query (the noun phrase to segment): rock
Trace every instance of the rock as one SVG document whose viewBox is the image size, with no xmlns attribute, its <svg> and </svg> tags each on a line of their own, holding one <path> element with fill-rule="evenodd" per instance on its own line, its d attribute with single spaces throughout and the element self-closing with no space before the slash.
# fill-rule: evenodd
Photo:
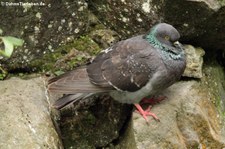
<svg viewBox="0 0 225 149">
<path fill-rule="evenodd" d="M 169 0 L 165 1 L 164 17 L 164 21 L 172 24 L 178 29 L 182 36 L 182 41 L 190 43 L 198 46 L 208 50 L 211 49 L 223 49 L 225 46 L 225 37 L 223 33 L 225 30 L 224 28 L 225 22 L 223 18 L 224 17 L 225 9 L 224 2 L 216 0 L 190 0 L 192 1 L 186 0 L 176 0 L 172 1 Z"/>
<path fill-rule="evenodd" d="M 100 98 L 90 99 L 86 101 L 80 101 L 68 107 L 57 112 L 53 110 L 52 114 L 54 117 L 55 122 L 60 130 L 60 135 L 61 133 L 63 143 L 65 148 L 75 149 L 80 148 L 80 149 L 87 148 L 98 148 L 106 146 L 115 140 L 119 137 L 121 131 L 126 123 L 127 120 L 131 113 L 131 106 L 119 103 L 111 99 L 107 96 L 101 96 Z"/>
<path fill-rule="evenodd" d="M 122 146 L 126 148 L 130 147 L 129 144 L 134 144 L 131 148 L 146 149 L 162 149 L 167 148 L 172 149 L 203 148 L 225 148 L 225 133 L 224 116 L 223 112 L 225 111 L 224 100 L 225 91 L 223 85 L 225 81 L 224 76 L 219 65 L 214 65 L 213 67 L 207 66 L 204 70 L 204 74 L 201 81 L 181 81 L 173 85 L 162 93 L 169 98 L 158 104 L 153 106 L 152 110 L 160 119 L 160 123 L 150 118 L 150 124 L 148 125 L 140 115 L 133 113 L 132 121 L 124 135 L 124 136 L 128 135 L 130 138 L 124 137 L 121 142 L 121 143 L 118 147 Z"/>
<path fill-rule="evenodd" d="M 203 58 L 204 54 L 205 56 L 205 51 L 201 48 L 195 48 L 191 45 L 184 45 L 184 47 L 186 55 L 186 66 L 183 76 L 191 77 L 196 78 L 201 78 L 203 74 L 202 75 Z"/>
<path fill-rule="evenodd" d="M 162 20 L 163 16 L 164 1 L 160 0 L 150 0 L 144 1 L 134 0 L 136 1 L 131 0 L 107 1 L 92 0 L 88 3 L 90 7 L 90 9 L 104 25 L 108 28 L 110 27 L 110 28 L 118 33 L 123 37 L 121 38 L 127 38 L 134 35 L 135 34 L 139 34 L 144 33 L 154 24 Z"/>
<path fill-rule="evenodd" d="M 168 0 L 161 1 L 155 0 L 148 0 L 142 1 L 134 0 L 107 1 L 91 0 L 89 3 L 90 9 L 98 18 L 105 26 L 109 27 L 118 33 L 124 38 L 130 37 L 132 35 L 136 34 L 145 33 L 153 24 L 161 22 L 165 22 L 169 23 L 173 25 L 178 29 L 181 34 L 182 42 L 186 43 L 190 43 L 196 45 L 205 49 L 225 49 L 225 35 L 223 34 L 225 31 L 224 24 L 225 26 L 224 16 L 225 10 L 224 1 L 212 0 L 172 0 L 174 1 Z"/>
<path fill-rule="evenodd" d="M 35 78 L 27 80 L 24 80 L 16 78 L 12 78 L 4 81 L 0 81 L 0 127 L 1 125 L 0 134 L 0 148 L 21 148 L 26 149 L 45 148 L 58 149 L 63 148 L 60 140 L 51 120 L 49 109 L 49 104 L 47 103 L 44 86 L 43 79 L 39 78 Z"/>
</svg>

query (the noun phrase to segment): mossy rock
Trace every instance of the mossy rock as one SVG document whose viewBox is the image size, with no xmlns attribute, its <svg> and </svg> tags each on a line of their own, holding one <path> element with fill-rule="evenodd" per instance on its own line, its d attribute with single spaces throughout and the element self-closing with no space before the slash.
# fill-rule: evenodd
<svg viewBox="0 0 225 149">
<path fill-rule="evenodd" d="M 45 72 L 50 71 L 54 72 L 59 71 L 67 71 L 72 69 L 78 66 L 83 65 L 88 62 L 89 59 L 101 51 L 100 47 L 88 36 L 82 36 L 69 43 L 61 46 L 53 52 L 49 52 L 44 55 L 44 56 L 34 60 L 30 62 L 30 67 L 36 71 L 40 71 Z"/>
<path fill-rule="evenodd" d="M 3 18 L 0 23 L 1 29 L 3 30 L 4 36 L 11 36 L 19 38 L 25 40 L 23 47 L 17 48 L 10 59 L 0 59 L 1 66 L 6 70 L 10 72 L 29 72 L 42 70 L 46 70 L 50 69 L 49 67 L 53 65 L 54 61 L 54 56 L 61 55 L 60 51 L 55 50 L 60 46 L 65 45 L 69 43 L 71 39 L 75 39 L 79 37 L 85 33 L 89 31 L 90 21 L 89 19 L 90 11 L 88 11 L 88 6 L 85 0 L 74 1 L 70 0 L 66 1 L 55 1 L 51 0 L 43 2 L 44 6 L 35 7 L 13 7 L 1 6 L 0 13 L 0 17 Z M 17 0 L 11 0 L 10 3 L 17 3 Z M 53 50 L 57 52 L 52 56 L 50 56 Z"/>
</svg>

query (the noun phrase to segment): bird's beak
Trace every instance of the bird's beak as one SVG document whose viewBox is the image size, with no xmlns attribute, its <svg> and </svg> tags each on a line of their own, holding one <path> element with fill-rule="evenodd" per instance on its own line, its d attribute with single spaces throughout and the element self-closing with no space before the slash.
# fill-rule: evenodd
<svg viewBox="0 0 225 149">
<path fill-rule="evenodd" d="M 182 49 L 182 44 L 179 42 L 177 41 L 173 43 L 174 47 L 176 47 Z"/>
<path fill-rule="evenodd" d="M 180 43 L 177 41 L 173 43 L 175 47 L 180 46 Z"/>
</svg>

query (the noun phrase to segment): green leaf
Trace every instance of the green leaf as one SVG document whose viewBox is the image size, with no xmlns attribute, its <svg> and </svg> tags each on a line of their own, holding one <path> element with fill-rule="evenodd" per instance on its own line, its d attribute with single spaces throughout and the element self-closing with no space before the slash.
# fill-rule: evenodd
<svg viewBox="0 0 225 149">
<path fill-rule="evenodd" d="M 14 37 L 8 36 L 3 36 L 5 37 L 0 37 L 2 40 L 4 44 L 5 48 L 4 52 L 2 49 L 0 52 L 0 54 L 6 56 L 6 57 L 10 57 L 12 54 L 14 48 L 14 44 L 16 46 L 22 46 L 24 41 L 20 39 Z"/>
<path fill-rule="evenodd" d="M 2 37 L 4 38 L 13 44 L 13 45 L 18 46 L 22 46 L 24 42 L 22 39 L 20 39 L 10 36 L 4 36 L 6 37 Z"/>
<path fill-rule="evenodd" d="M 7 40 L 9 39 L 5 37 L 1 37 L 1 38 L 3 42 L 5 47 L 5 51 L 3 52 L 2 50 L 1 52 L 4 56 L 9 57 L 12 55 L 13 49 L 13 44 L 9 41 L 11 40 Z"/>
<path fill-rule="evenodd" d="M 59 71 L 55 71 L 54 74 L 57 76 L 61 75 L 65 73 L 64 71 L 58 70 Z"/>
</svg>

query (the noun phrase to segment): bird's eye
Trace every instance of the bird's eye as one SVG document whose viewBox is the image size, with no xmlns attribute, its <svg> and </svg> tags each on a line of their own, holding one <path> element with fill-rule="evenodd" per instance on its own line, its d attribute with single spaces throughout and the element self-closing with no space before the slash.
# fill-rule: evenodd
<svg viewBox="0 0 225 149">
<path fill-rule="evenodd" d="M 164 39 L 169 41 L 170 39 L 170 37 L 169 36 L 165 36 Z"/>
</svg>

